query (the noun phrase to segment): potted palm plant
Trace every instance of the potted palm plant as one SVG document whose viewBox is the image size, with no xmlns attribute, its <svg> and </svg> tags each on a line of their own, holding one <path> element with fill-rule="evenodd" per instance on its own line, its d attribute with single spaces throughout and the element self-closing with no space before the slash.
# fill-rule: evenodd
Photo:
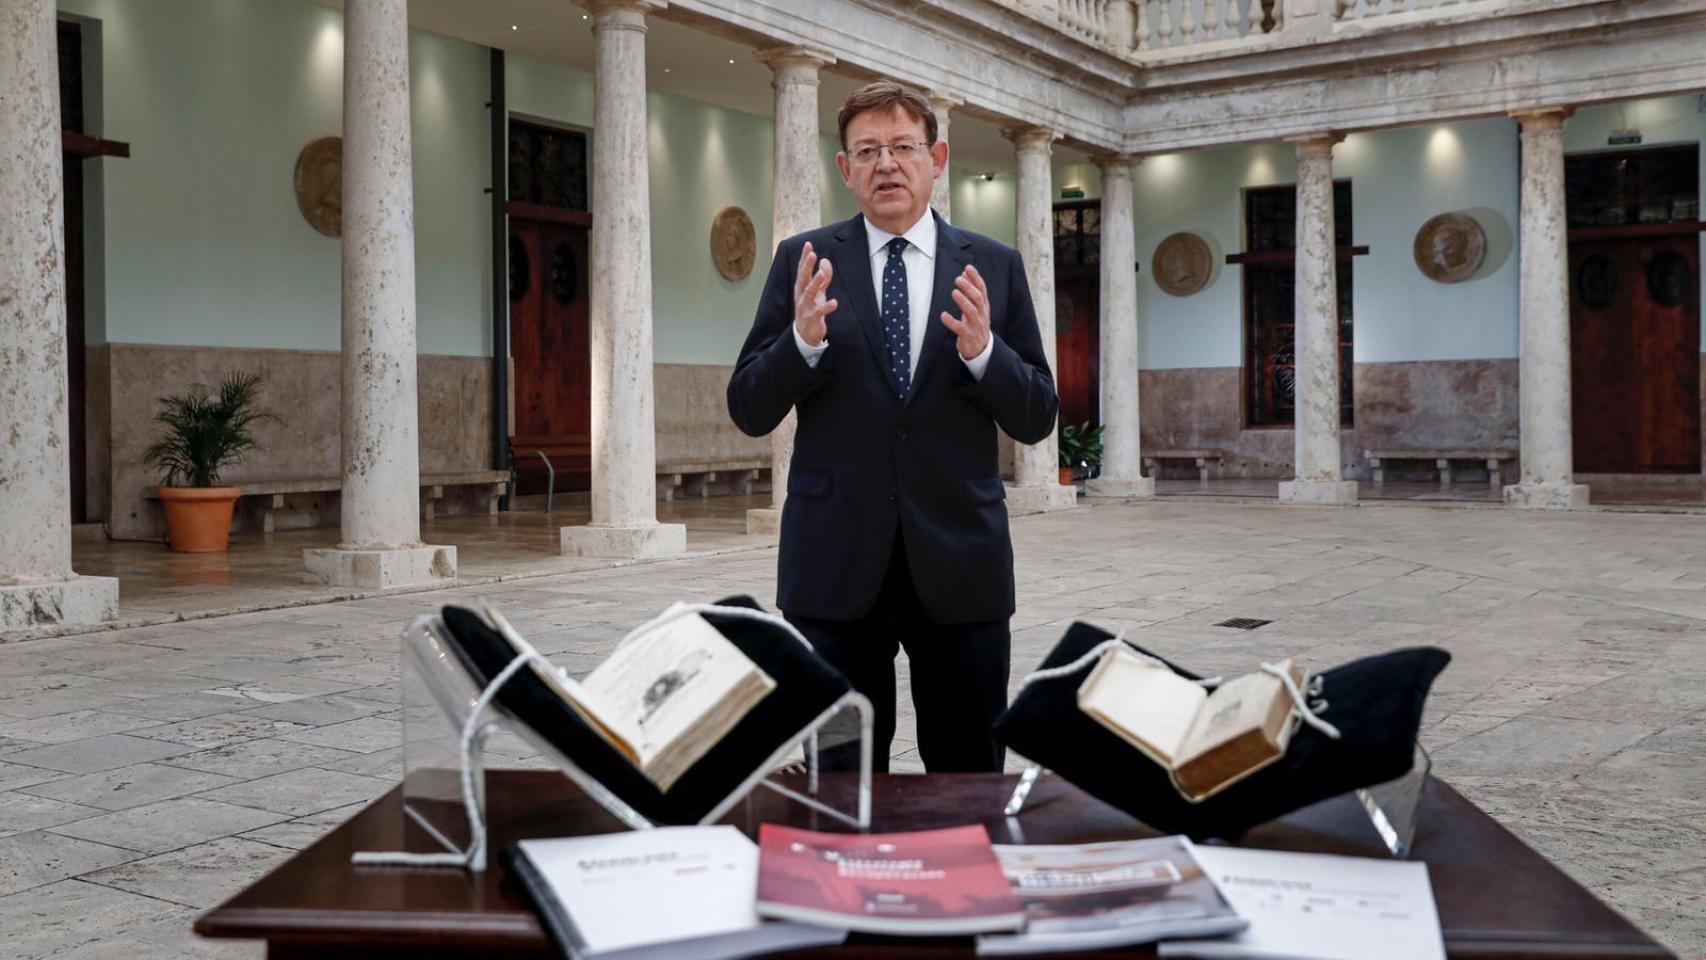
<svg viewBox="0 0 1706 960">
<path fill-rule="evenodd" d="M 236 486 L 219 486 L 220 469 L 242 460 L 244 454 L 258 445 L 250 429 L 260 420 L 279 420 L 274 414 L 257 408 L 256 400 L 262 376 L 252 373 L 232 373 L 222 381 L 215 396 L 204 384 L 192 384 L 185 394 L 159 398 L 164 408 L 153 418 L 164 427 L 162 437 L 145 451 L 144 461 L 165 471 L 156 493 L 165 510 L 170 548 L 178 552 L 225 552 L 234 505 L 242 490 Z"/>
<path fill-rule="evenodd" d="M 1099 467 L 1102 455 L 1102 429 L 1100 425 L 1092 427 L 1088 421 L 1078 425 L 1063 425 L 1060 432 L 1059 450 L 1060 484 L 1071 485 L 1075 482 L 1078 470 L 1082 467 L 1088 473 Z"/>
</svg>

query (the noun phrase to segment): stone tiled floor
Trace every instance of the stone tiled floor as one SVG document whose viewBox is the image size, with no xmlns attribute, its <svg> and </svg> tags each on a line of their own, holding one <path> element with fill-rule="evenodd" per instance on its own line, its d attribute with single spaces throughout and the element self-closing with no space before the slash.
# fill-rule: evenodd
<svg viewBox="0 0 1706 960">
<path fill-rule="evenodd" d="M 1456 657 L 1432 696 L 1424 737 L 1443 776 L 1684 957 L 1706 955 L 1706 546 L 1706 517 L 1602 513 L 1560 515 L 1382 505 L 1336 511 L 1237 500 L 1108 503 L 1014 521 L 1021 597 L 1015 627 L 1015 684 L 1075 618 L 1133 630 L 1134 639 L 1204 671 L 1244 672 L 1262 658 L 1293 654 L 1318 667 L 1407 644 L 1438 643 Z M 395 641 L 409 617 L 444 601 L 489 596 L 546 650 L 576 673 L 587 671 L 625 630 L 673 600 L 745 592 L 771 599 L 776 555 L 737 535 L 739 503 L 701 505 L 728 552 L 618 568 L 583 568 L 504 582 L 0 645 L 0 955 L 22 958 L 260 957 L 259 945 L 199 942 L 188 931 L 192 919 L 389 788 L 399 775 Z M 910 716 L 903 716 L 895 767 L 917 768 Z M 1212 626 L 1230 615 L 1269 618 L 1273 624 L 1249 633 Z"/>
<path fill-rule="evenodd" d="M 1696 475 L 1640 477 L 1628 476 L 1585 477 L 1581 481 L 1590 485 L 1591 510 L 1627 511 L 1706 512 L 1706 484 Z M 1502 506 L 1502 494 L 1493 492 L 1484 480 L 1457 483 L 1443 491 L 1436 480 L 1396 480 L 1377 486 L 1365 480 L 1357 483 L 1360 501 L 1405 501 Z M 1195 496 L 1276 499 L 1279 480 L 1271 478 L 1226 478 L 1212 478 L 1205 484 L 1193 478 L 1158 479 L 1155 492 L 1164 496 Z"/>
<path fill-rule="evenodd" d="M 339 531 L 333 526 L 265 534 L 244 531 L 233 535 L 229 552 L 221 554 L 178 554 L 153 541 L 78 540 L 73 547 L 74 570 L 84 575 L 117 577 L 120 581 L 120 620 L 127 625 L 345 599 L 352 595 L 348 589 L 303 583 L 302 549 L 336 545 Z M 570 573 L 609 566 L 607 562 L 563 557 L 559 551 L 559 527 L 586 523 L 590 519 L 585 496 L 559 495 L 551 515 L 539 506 L 502 514 L 447 517 L 421 525 L 424 542 L 457 546 L 460 579 L 476 583 L 510 578 Z M 746 506 L 768 506 L 769 495 L 764 496 L 682 500 L 658 503 L 660 521 L 687 524 L 689 555 L 706 556 L 754 545 L 743 533 Z"/>
</svg>

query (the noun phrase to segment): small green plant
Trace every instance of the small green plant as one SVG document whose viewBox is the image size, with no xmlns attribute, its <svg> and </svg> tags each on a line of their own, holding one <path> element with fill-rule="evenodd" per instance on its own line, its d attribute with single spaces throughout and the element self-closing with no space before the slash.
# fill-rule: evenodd
<svg viewBox="0 0 1706 960">
<path fill-rule="evenodd" d="M 1099 468 L 1102 456 L 1102 426 L 1093 426 L 1087 421 L 1079 425 L 1065 425 L 1061 428 L 1059 442 L 1059 466 L 1063 468 L 1077 468 L 1081 465 L 1092 471 Z"/>
<path fill-rule="evenodd" d="M 273 413 L 255 408 L 261 375 L 253 373 L 231 373 L 221 383 L 216 397 L 202 384 L 192 384 L 186 394 L 158 398 L 164 409 L 153 418 L 164 427 L 164 436 L 145 451 L 144 462 L 163 468 L 162 486 L 210 487 L 217 485 L 222 467 L 241 461 L 245 452 L 258 447 L 250 428 L 262 419 L 283 422 Z"/>
</svg>

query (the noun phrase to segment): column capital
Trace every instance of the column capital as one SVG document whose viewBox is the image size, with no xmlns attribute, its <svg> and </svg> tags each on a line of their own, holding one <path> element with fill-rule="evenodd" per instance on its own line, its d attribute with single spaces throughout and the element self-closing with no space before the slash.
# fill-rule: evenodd
<svg viewBox="0 0 1706 960">
<path fill-rule="evenodd" d="M 820 68 L 837 63 L 837 58 L 825 51 L 801 45 L 785 45 L 760 48 L 754 51 L 754 58 L 769 66 L 780 76 L 785 70 L 791 73 L 809 71 L 814 77 Z"/>
<path fill-rule="evenodd" d="M 1286 142 L 1293 144 L 1299 157 L 1324 156 L 1330 157 L 1332 147 L 1343 140 L 1345 136 L 1343 132 L 1330 130 L 1310 133 L 1284 138 Z"/>
<path fill-rule="evenodd" d="M 1561 130 L 1565 122 L 1575 111 L 1575 106 L 1554 106 L 1527 108 L 1511 111 L 1510 116 L 1518 120 L 1523 133 Z"/>
<path fill-rule="evenodd" d="M 1014 143 L 1019 152 L 1036 151 L 1049 152 L 1054 141 L 1061 139 L 1062 134 L 1053 130 L 1033 125 L 1020 125 L 1001 129 L 1001 133 L 1003 137 Z"/>
<path fill-rule="evenodd" d="M 1104 177 L 1113 176 L 1129 177 L 1133 166 L 1142 162 L 1144 155 L 1112 151 L 1104 151 L 1089 155 L 1090 161 L 1101 170 Z"/>
<path fill-rule="evenodd" d="M 580 4 L 592 15 L 594 28 L 608 24 L 617 24 L 644 29 L 644 18 L 667 7 L 667 0 L 579 0 Z"/>
<path fill-rule="evenodd" d="M 965 99 L 953 95 L 933 90 L 925 91 L 925 96 L 931 103 L 933 109 L 938 113 L 947 113 L 965 104 Z"/>
</svg>

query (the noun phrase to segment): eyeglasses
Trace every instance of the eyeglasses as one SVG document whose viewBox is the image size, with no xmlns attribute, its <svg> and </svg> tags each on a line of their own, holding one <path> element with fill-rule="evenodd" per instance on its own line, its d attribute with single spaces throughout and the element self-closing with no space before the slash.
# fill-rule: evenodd
<svg viewBox="0 0 1706 960">
<path fill-rule="evenodd" d="M 860 146 L 846 152 L 854 164 L 863 166 L 872 164 L 878 161 L 882 151 L 886 149 L 897 162 L 904 163 L 926 155 L 931 145 L 930 141 L 899 141 L 892 143 Z"/>
</svg>

